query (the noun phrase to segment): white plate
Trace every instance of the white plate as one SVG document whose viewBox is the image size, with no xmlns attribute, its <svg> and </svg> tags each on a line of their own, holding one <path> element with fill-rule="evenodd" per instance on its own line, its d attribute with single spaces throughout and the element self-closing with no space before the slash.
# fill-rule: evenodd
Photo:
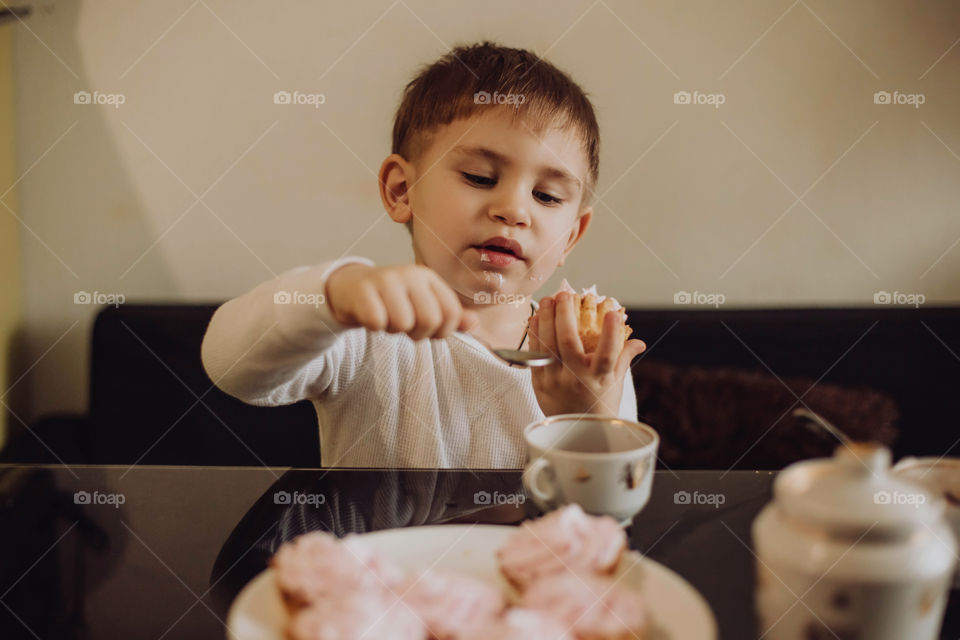
<svg viewBox="0 0 960 640">
<path fill-rule="evenodd" d="M 496 584 L 509 593 L 513 592 L 498 571 L 495 553 L 517 527 L 489 525 L 450 525 L 401 528 L 363 534 L 364 540 L 407 570 L 430 568 L 461 572 Z M 715 621 L 709 606 L 695 589 L 673 571 L 634 552 L 624 554 L 616 576 L 623 575 L 622 583 L 637 589 L 645 596 L 653 622 L 649 640 L 715 640 L 717 634 Z M 272 570 L 267 569 L 250 582 L 235 600 L 226 619 L 231 640 L 284 640 L 283 630 L 288 618 L 273 579 Z"/>
</svg>

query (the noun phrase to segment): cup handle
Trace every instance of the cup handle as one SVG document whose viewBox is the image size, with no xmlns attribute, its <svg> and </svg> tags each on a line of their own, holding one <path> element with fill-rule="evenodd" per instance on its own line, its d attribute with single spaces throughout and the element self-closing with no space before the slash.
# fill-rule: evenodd
<svg viewBox="0 0 960 640">
<path fill-rule="evenodd" d="M 524 487 L 544 508 L 552 508 L 554 500 L 557 492 L 554 484 L 550 482 L 550 487 L 548 492 L 542 490 L 539 485 L 539 481 L 543 470 L 550 467 L 549 461 L 545 458 L 539 457 L 530 464 L 525 471 L 522 477 Z"/>
</svg>

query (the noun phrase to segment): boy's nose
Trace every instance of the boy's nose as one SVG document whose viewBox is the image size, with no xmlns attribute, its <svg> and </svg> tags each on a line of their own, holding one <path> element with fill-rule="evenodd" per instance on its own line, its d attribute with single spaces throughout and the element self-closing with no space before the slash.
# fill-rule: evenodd
<svg viewBox="0 0 960 640">
<path fill-rule="evenodd" d="M 510 226 L 529 226 L 529 213 L 525 205 L 521 204 L 516 197 L 508 196 L 501 199 L 490 207 L 490 216 L 494 219 L 501 221 Z"/>
</svg>

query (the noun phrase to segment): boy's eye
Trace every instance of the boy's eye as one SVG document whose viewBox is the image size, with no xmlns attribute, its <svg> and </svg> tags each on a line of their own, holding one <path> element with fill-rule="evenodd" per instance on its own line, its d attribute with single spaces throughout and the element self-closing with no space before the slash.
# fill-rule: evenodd
<svg viewBox="0 0 960 640">
<path fill-rule="evenodd" d="M 462 175 L 469 181 L 475 184 L 483 186 L 491 186 L 496 184 L 496 180 L 491 178 L 467 173 L 463 171 Z"/>
<path fill-rule="evenodd" d="M 561 199 L 539 191 L 535 191 L 534 195 L 545 203 L 550 204 L 560 204 L 563 202 Z"/>
<path fill-rule="evenodd" d="M 496 179 L 465 172 L 461 172 L 465 179 L 478 186 L 493 186 L 497 183 Z M 534 191 L 533 195 L 544 204 L 553 205 L 558 205 L 563 203 L 562 199 L 556 197 L 541 191 Z"/>
</svg>

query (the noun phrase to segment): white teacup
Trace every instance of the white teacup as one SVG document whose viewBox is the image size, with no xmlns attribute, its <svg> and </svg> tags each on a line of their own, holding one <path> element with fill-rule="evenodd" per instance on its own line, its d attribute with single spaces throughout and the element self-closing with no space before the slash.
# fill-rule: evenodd
<svg viewBox="0 0 960 640">
<path fill-rule="evenodd" d="M 921 483 L 931 490 L 936 492 L 944 497 L 946 502 L 946 518 L 954 534 L 960 543 L 960 458 L 941 458 L 931 457 L 919 458 L 907 457 L 900 460 L 893 468 L 894 473 L 901 477 Z M 960 564 L 954 576 L 953 587 L 960 588 Z"/>
<path fill-rule="evenodd" d="M 588 414 L 567 414 L 554 416 L 527 426 L 524 431 L 528 452 L 528 462 L 523 475 L 524 486 L 536 504 L 546 510 L 568 503 L 577 503 L 588 513 L 596 515 L 610 515 L 623 525 L 628 524 L 649 500 L 659 441 L 658 433 L 647 425 L 618 418 Z"/>
</svg>

